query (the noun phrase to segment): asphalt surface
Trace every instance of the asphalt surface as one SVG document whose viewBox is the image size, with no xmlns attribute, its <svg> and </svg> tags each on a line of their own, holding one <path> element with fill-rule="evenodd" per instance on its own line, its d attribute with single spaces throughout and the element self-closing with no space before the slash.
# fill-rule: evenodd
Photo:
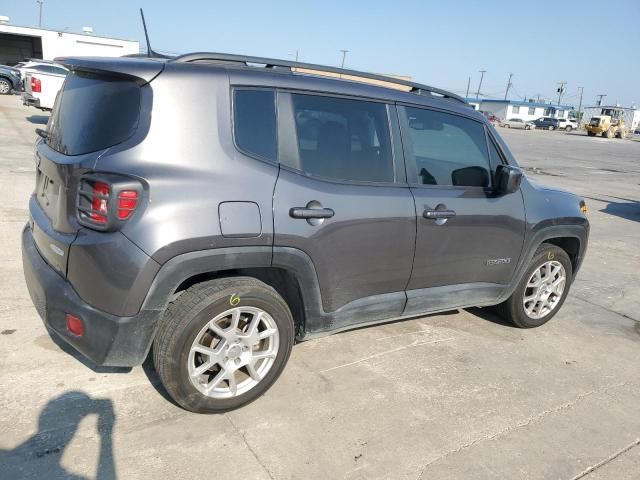
<svg viewBox="0 0 640 480">
<path fill-rule="evenodd" d="M 34 185 L 33 130 L 48 119 L 39 111 L 21 106 L 18 97 L 1 96 L 0 101 L 0 419 L 0 478 L 81 478 L 354 479 L 639 479 L 640 467 L 640 142 L 589 138 L 581 133 L 499 130 L 529 175 L 541 182 L 572 190 L 586 197 L 592 229 L 587 259 L 561 312 L 549 324 L 534 330 L 519 330 L 503 324 L 489 309 L 463 310 L 343 333 L 297 345 L 281 378 L 265 396 L 245 408 L 223 415 L 204 416 L 185 412 L 167 400 L 151 366 L 130 369 L 96 369 L 48 335 L 28 296 L 21 269 L 20 232 L 28 216 L 27 202 Z"/>
</svg>

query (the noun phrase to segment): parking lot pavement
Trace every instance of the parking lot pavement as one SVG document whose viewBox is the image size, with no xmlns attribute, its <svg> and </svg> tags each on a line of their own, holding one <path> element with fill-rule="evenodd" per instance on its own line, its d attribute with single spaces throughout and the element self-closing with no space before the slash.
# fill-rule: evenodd
<svg viewBox="0 0 640 480">
<path fill-rule="evenodd" d="M 96 369 L 49 337 L 29 300 L 21 269 L 19 237 L 27 216 L 27 202 L 34 183 L 33 130 L 47 119 L 37 109 L 22 107 L 17 96 L 0 98 L 0 281 L 0 478 L 58 478 L 70 473 L 95 478 L 163 478 L 334 479 L 494 479 L 638 479 L 640 467 L 640 251 L 640 142 L 598 139 L 576 133 L 499 130 L 530 177 L 540 182 L 572 190 L 586 197 L 592 229 L 587 259 L 561 312 L 550 323 L 536 330 L 519 330 L 502 324 L 489 309 L 463 310 L 348 332 L 296 345 L 284 375 L 265 396 L 245 408 L 223 415 L 206 416 L 186 413 L 167 401 L 152 368 Z"/>
</svg>

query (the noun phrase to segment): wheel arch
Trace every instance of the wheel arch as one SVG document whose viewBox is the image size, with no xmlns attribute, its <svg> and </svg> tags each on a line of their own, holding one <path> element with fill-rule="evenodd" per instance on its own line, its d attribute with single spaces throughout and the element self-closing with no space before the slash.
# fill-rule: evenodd
<svg viewBox="0 0 640 480">
<path fill-rule="evenodd" d="M 552 225 L 540 228 L 533 233 L 527 241 L 523 254 L 511 280 L 509 286 L 497 300 L 497 304 L 509 298 L 521 280 L 537 250 L 544 243 L 551 243 L 566 251 L 571 260 L 573 273 L 572 280 L 573 282 L 585 256 L 589 232 L 588 222 L 582 224 L 566 225 Z"/>
<path fill-rule="evenodd" d="M 307 326 L 307 319 L 322 306 L 316 273 L 310 258 L 305 253 L 295 249 L 255 246 L 257 247 L 232 247 L 192 252 L 173 257 L 161 267 L 153 281 L 142 306 L 142 310 L 164 311 L 170 302 L 192 285 L 208 280 L 238 276 L 249 276 L 262 281 L 276 290 L 288 304 L 295 322 L 296 338 L 304 337 Z"/>
</svg>

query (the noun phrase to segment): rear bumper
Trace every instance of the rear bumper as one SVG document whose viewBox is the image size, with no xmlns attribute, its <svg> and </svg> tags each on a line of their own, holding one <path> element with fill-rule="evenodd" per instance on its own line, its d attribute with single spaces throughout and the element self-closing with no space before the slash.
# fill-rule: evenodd
<svg viewBox="0 0 640 480">
<path fill-rule="evenodd" d="M 53 331 L 65 341 L 97 365 L 112 366 L 133 366 L 141 364 L 149 351 L 159 311 L 141 310 L 139 314 L 129 317 L 118 317 L 104 312 L 89 305 L 81 299 L 66 280 L 61 276 L 42 258 L 35 245 L 30 228 L 26 226 L 22 234 L 22 254 L 24 274 L 29 293 L 38 313 L 48 328 Z M 80 338 L 67 331 L 65 317 L 68 312 L 82 320 L 84 332 Z"/>
<path fill-rule="evenodd" d="M 28 106 L 33 106 L 37 108 L 41 108 L 40 105 L 40 99 L 34 97 L 30 94 L 25 92 L 26 93 L 22 93 L 21 97 L 23 105 Z"/>
</svg>

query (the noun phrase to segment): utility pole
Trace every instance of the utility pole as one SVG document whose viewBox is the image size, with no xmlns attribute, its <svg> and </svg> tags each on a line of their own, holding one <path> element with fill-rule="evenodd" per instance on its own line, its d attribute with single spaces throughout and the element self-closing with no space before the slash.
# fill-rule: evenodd
<svg viewBox="0 0 640 480">
<path fill-rule="evenodd" d="M 599 94 L 597 95 L 598 99 L 597 102 L 597 106 L 601 106 L 603 98 L 607 96 L 606 94 Z"/>
<path fill-rule="evenodd" d="M 567 89 L 563 86 L 567 84 L 567 82 L 566 81 L 563 81 L 559 82 L 560 87 L 557 89 L 558 95 L 558 105 L 560 105 L 562 96 L 566 90 Z"/>
<path fill-rule="evenodd" d="M 299 51 L 297 48 L 295 51 L 295 61 L 298 62 L 299 58 Z"/>
<path fill-rule="evenodd" d="M 345 63 L 346 55 L 349 51 L 350 50 L 343 49 L 339 50 L 342 52 L 342 59 L 341 68 L 344 68 Z"/>
<path fill-rule="evenodd" d="M 468 82 L 466 92 L 465 98 L 468 98 L 469 94 L 470 85 L 471 77 L 469 76 L 468 78 Z"/>
<path fill-rule="evenodd" d="M 481 73 L 481 77 L 479 82 L 478 89 L 476 93 L 476 99 L 478 99 L 480 94 L 484 75 L 486 72 L 486 70 L 481 70 L 480 73 Z"/>
<path fill-rule="evenodd" d="M 510 73 L 509 76 L 508 82 L 505 93 L 504 100 L 507 100 L 509 90 L 512 85 L 511 78 L 512 80 L 513 74 L 514 73 Z"/>
<path fill-rule="evenodd" d="M 581 118 L 582 120 L 581 111 L 582 101 L 583 95 L 583 91 L 584 87 L 578 87 L 578 88 L 580 91 L 579 107 L 578 112 L 578 128 L 581 124 Z"/>
<path fill-rule="evenodd" d="M 36 0 L 36 3 L 39 4 L 39 22 L 38 24 L 40 28 L 42 25 L 42 11 L 44 0 Z"/>
</svg>

